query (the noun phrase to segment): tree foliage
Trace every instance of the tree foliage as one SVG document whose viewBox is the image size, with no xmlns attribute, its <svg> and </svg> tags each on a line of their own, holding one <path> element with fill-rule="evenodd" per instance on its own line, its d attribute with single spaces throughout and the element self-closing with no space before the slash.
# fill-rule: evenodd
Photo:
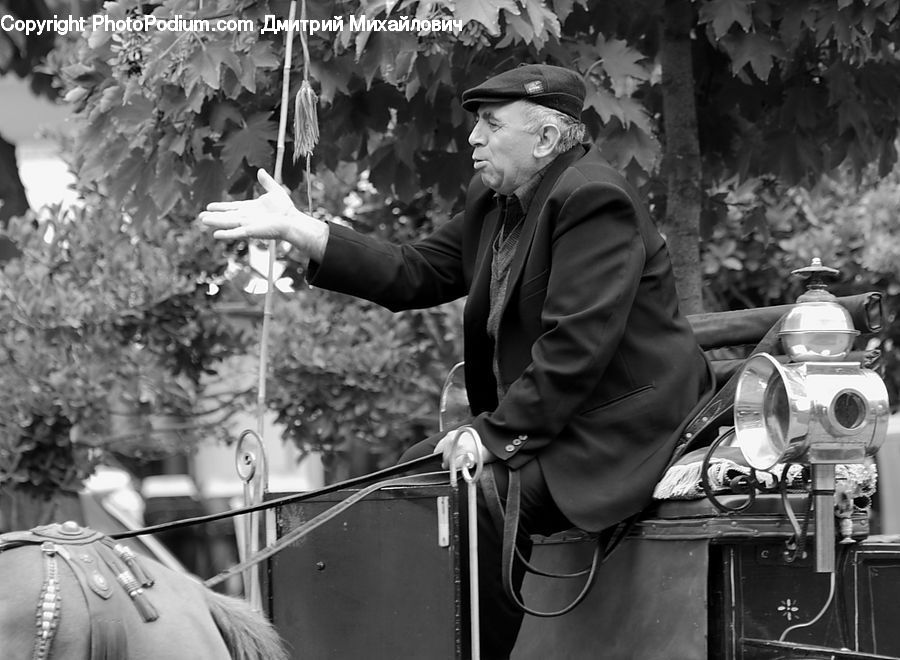
<svg viewBox="0 0 900 660">
<path fill-rule="evenodd" d="M 279 306 L 277 332 L 272 338 L 279 357 L 272 364 L 268 401 L 286 427 L 286 438 L 309 450 L 318 451 L 334 460 L 350 461 L 361 452 L 374 458 L 362 468 L 384 467 L 395 462 L 398 455 L 411 444 L 438 431 L 437 403 L 444 377 L 462 352 L 458 327 L 461 322 L 461 306 L 451 305 L 445 309 L 417 311 L 393 315 L 370 303 L 351 302 L 346 296 L 317 291 L 300 293 L 298 303 Z"/>
<path fill-rule="evenodd" d="M 793 187 L 786 189 L 771 180 L 749 180 L 740 185 L 733 179 L 712 193 L 728 210 L 726 216 L 709 229 L 708 248 L 704 254 L 703 271 L 709 296 L 719 308 L 730 309 L 792 303 L 803 290 L 803 283 L 790 275 L 792 271 L 819 256 L 825 264 L 842 271 L 839 280 L 829 288 L 838 295 L 848 295 L 871 291 L 883 292 L 885 329 L 873 344 L 866 338 L 860 348 L 880 348 L 884 357 L 882 368 L 892 403 L 900 401 L 900 366 L 898 362 L 898 329 L 895 324 L 900 296 L 898 225 L 895 218 L 900 196 L 900 182 L 896 171 L 885 177 L 879 177 L 874 167 L 863 173 L 860 181 L 846 172 L 823 178 L 814 188 Z"/>
<path fill-rule="evenodd" d="M 206 286 L 197 273 L 208 267 L 207 278 L 215 275 L 223 264 L 221 247 L 198 248 L 199 230 L 188 226 L 180 230 L 166 224 L 135 226 L 96 196 L 87 196 L 86 205 L 59 212 L 52 222 L 27 216 L 13 221 L 9 233 L 24 253 L 0 269 L 0 473 L 0 486 L 20 483 L 45 494 L 58 490 L 76 490 L 105 452 L 144 453 L 183 451 L 188 445 L 164 448 L 152 440 L 149 415 L 192 411 L 200 378 L 216 361 L 242 345 L 239 334 L 227 326 L 206 300 Z M 130 418 L 130 433 L 110 442 L 112 421 L 116 414 Z M 191 434 L 180 437 L 188 443 Z"/>
</svg>

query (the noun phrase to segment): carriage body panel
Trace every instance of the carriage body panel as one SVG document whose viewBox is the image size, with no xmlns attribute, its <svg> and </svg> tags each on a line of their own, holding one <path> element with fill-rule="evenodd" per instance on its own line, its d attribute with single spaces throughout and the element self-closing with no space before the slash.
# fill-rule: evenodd
<svg viewBox="0 0 900 660">
<path fill-rule="evenodd" d="M 381 490 L 274 556 L 267 565 L 267 600 L 271 618 L 296 658 L 311 660 L 366 658 L 415 658 L 419 660 L 446 660 L 462 656 L 462 608 L 457 505 L 449 483 Z M 279 537 L 345 499 L 352 492 L 340 492 L 278 508 L 277 528 Z"/>
</svg>

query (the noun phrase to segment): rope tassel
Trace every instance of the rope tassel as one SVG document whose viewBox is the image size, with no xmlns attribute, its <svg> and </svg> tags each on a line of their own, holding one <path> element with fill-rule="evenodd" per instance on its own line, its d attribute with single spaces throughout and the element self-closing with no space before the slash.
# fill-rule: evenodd
<svg viewBox="0 0 900 660">
<path fill-rule="evenodd" d="M 294 130 L 294 147 L 293 158 L 295 162 L 302 156 L 308 156 L 314 151 L 319 139 L 319 130 L 317 112 L 317 104 L 318 98 L 307 79 L 303 81 L 295 97 Z"/>
</svg>

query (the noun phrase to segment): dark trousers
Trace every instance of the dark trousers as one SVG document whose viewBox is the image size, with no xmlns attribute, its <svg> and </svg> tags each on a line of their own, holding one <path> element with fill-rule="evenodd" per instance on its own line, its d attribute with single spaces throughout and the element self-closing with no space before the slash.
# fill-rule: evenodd
<svg viewBox="0 0 900 660">
<path fill-rule="evenodd" d="M 479 483 L 478 494 L 478 550 L 481 657 L 485 660 L 507 660 L 514 646 L 524 614 L 504 593 L 501 572 L 502 528 L 492 516 L 485 500 L 485 494 Z M 525 559 L 530 558 L 532 545 L 530 538 L 532 534 L 547 535 L 573 527 L 553 502 L 546 484 L 543 473 L 537 460 L 533 460 L 519 469 L 521 488 L 521 510 L 519 528 L 519 548 Z M 438 434 L 418 443 L 405 452 L 399 461 L 403 462 L 431 454 L 443 434 Z M 484 465 L 486 470 L 491 468 L 504 506 L 508 482 L 508 470 L 504 462 L 500 461 Z M 524 578 L 524 567 L 517 560 L 513 578 L 513 587 L 518 593 Z M 464 554 L 468 544 L 463 542 L 463 565 L 465 573 L 469 562 Z M 467 524 L 462 523 L 461 536 L 466 537 Z M 460 474 L 461 490 L 465 490 L 463 481 Z"/>
</svg>

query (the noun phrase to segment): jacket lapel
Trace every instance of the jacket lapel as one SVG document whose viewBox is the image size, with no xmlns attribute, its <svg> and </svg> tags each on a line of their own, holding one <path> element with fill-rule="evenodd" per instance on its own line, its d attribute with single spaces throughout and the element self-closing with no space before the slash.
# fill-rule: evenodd
<svg viewBox="0 0 900 660">
<path fill-rule="evenodd" d="M 486 329 L 489 306 L 490 284 L 492 253 L 492 245 L 498 229 L 499 217 L 499 211 L 495 202 L 493 208 L 485 215 L 481 225 L 472 282 L 469 292 L 466 307 L 467 315 L 472 327 Z"/>
<path fill-rule="evenodd" d="M 581 146 L 576 146 L 556 158 L 548 168 L 543 177 L 528 208 L 515 254 L 511 263 L 506 291 L 501 311 L 501 317 L 509 302 L 522 273 L 527 256 L 531 248 L 538 219 L 543 208 L 556 182 L 560 176 L 570 165 L 584 156 L 587 150 Z"/>
</svg>

